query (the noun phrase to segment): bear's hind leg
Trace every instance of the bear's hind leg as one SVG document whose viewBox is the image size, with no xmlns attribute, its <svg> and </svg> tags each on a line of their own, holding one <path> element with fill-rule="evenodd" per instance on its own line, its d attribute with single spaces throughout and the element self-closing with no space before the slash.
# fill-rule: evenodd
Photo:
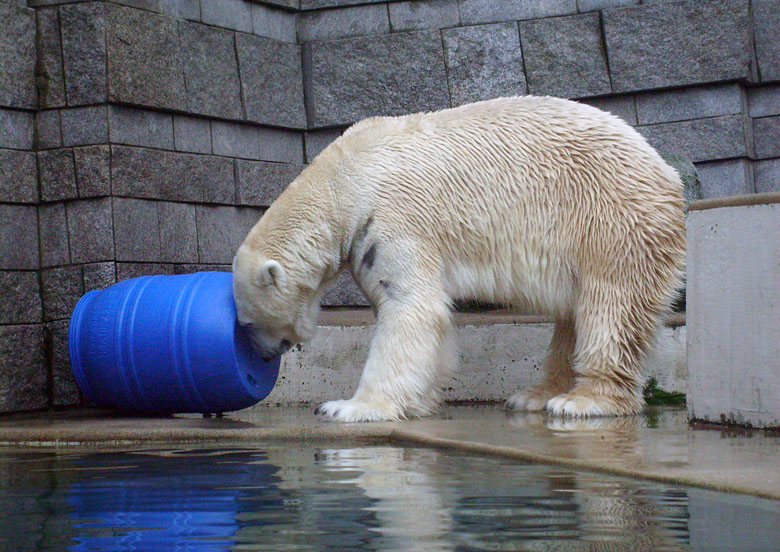
<svg viewBox="0 0 780 552">
<path fill-rule="evenodd" d="M 642 297 L 625 288 L 609 282 L 602 281 L 597 284 L 590 282 L 581 291 L 576 313 L 576 341 L 573 364 L 576 375 L 574 388 L 568 392 L 550 399 L 545 409 L 554 415 L 575 417 L 629 415 L 638 413 L 643 408 L 641 362 L 659 322 L 660 302 L 642 301 Z"/>
<path fill-rule="evenodd" d="M 573 318 L 556 318 L 552 339 L 544 362 L 545 374 L 543 381 L 529 389 L 514 394 L 506 402 L 504 407 L 508 410 L 516 410 L 539 411 L 544 409 L 550 399 L 567 392 L 574 386 L 575 373 L 572 369 L 572 361 L 575 345 L 575 327 Z"/>
<path fill-rule="evenodd" d="M 317 408 L 317 413 L 334 420 L 346 422 L 396 420 L 431 414 L 439 404 L 439 380 L 455 367 L 456 359 L 451 316 L 446 298 L 440 289 L 419 289 L 407 294 L 402 300 L 390 298 L 379 303 L 377 311 L 377 327 L 357 390 L 352 399 L 326 402 Z"/>
</svg>

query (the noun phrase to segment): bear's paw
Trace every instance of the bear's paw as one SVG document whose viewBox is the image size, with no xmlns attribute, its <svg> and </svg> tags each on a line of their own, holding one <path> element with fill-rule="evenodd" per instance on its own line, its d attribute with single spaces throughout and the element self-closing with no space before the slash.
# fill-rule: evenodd
<svg viewBox="0 0 780 552">
<path fill-rule="evenodd" d="M 571 392 L 554 397 L 548 401 L 545 408 L 548 413 L 554 416 L 571 417 L 578 418 L 583 417 L 616 416 L 635 414 L 641 410 L 641 404 L 632 397 L 617 397 L 601 395 L 591 395 L 576 389 Z"/>
<path fill-rule="evenodd" d="M 325 402 L 315 409 L 315 414 L 329 420 L 343 422 L 367 422 L 390 421 L 397 421 L 403 417 L 397 413 L 383 410 L 374 405 L 352 399 L 350 400 L 341 400 Z"/>
<path fill-rule="evenodd" d="M 505 403 L 504 407 L 506 410 L 529 411 L 540 411 L 544 409 L 549 400 L 550 396 L 525 391 L 523 392 L 519 392 L 511 396 Z"/>
</svg>

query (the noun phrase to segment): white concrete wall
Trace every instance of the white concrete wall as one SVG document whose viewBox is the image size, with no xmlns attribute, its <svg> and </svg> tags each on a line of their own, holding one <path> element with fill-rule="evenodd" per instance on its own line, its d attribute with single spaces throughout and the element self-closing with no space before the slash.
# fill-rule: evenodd
<svg viewBox="0 0 780 552">
<path fill-rule="evenodd" d="M 468 325 L 457 328 L 461 359 L 459 372 L 445 385 L 445 400 L 479 400 L 502 401 L 520 389 L 536 383 L 542 377 L 542 363 L 552 335 L 552 323 L 508 324 Z M 351 397 L 357 385 L 373 333 L 373 326 L 322 326 L 312 342 L 283 355 L 277 385 L 271 393 L 258 407 L 280 404 L 313 403 Z M 666 327 L 660 332 L 657 345 L 647 362 L 645 376 L 655 376 L 661 388 L 671 391 L 686 391 L 685 326 L 677 327 Z"/>
<path fill-rule="evenodd" d="M 714 421 L 729 421 L 757 426 L 780 426 L 780 203 L 715 208 L 690 212 L 688 218 L 688 277 L 687 300 L 689 393 L 688 406 L 690 417 Z"/>
</svg>

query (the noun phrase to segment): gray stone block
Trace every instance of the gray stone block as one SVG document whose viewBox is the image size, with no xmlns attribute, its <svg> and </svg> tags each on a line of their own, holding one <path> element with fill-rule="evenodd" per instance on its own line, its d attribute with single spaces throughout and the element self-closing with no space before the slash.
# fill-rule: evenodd
<svg viewBox="0 0 780 552">
<path fill-rule="evenodd" d="M 349 270 L 343 270 L 338 276 L 336 280 L 328 289 L 322 299 L 322 305 L 327 306 L 366 306 L 370 303 L 354 280 Z"/>
<path fill-rule="evenodd" d="M 3 361 L 0 365 L 0 412 L 23 411 L 48 407 L 48 380 L 44 352 L 44 337 L 42 325 L 27 325 L 0 326 L 0 357 Z"/>
<path fill-rule="evenodd" d="M 117 282 L 132 278 L 144 276 L 161 275 L 173 275 L 173 265 L 158 263 L 117 263 Z"/>
<path fill-rule="evenodd" d="M 707 2 L 692 1 L 607 10 L 602 12 L 613 90 L 619 92 L 751 78 L 752 40 L 747 2 L 736 0 L 718 0 Z"/>
<path fill-rule="evenodd" d="M 737 84 L 725 84 L 649 93 L 636 95 L 636 104 L 638 123 L 643 125 L 742 113 L 744 97 L 742 87 Z"/>
<path fill-rule="evenodd" d="M 190 20 L 191 21 L 200 21 L 200 4 L 199 0 L 159 0 L 160 9 L 161 13 L 177 18 Z"/>
<path fill-rule="evenodd" d="M 490 25 L 470 26 L 442 31 L 450 95 L 453 106 L 503 96 L 512 96 L 526 93 L 527 87 L 523 66 L 523 57 L 516 23 L 501 23 Z"/>
<path fill-rule="evenodd" d="M 54 149 L 37 153 L 41 196 L 41 201 L 57 201 L 76 198 L 78 194 L 75 176 L 75 170 L 72 149 L 68 148 Z"/>
<path fill-rule="evenodd" d="M 731 160 L 697 163 L 696 169 L 700 179 L 702 198 L 711 198 L 754 193 L 752 163 L 747 159 L 733 159 Z"/>
<path fill-rule="evenodd" d="M 158 202 L 158 209 L 161 256 L 162 262 L 183 263 L 193 263 L 198 261 L 198 246 L 197 239 L 195 205 L 178 203 Z"/>
<path fill-rule="evenodd" d="M 174 274 L 190 274 L 198 272 L 211 271 L 228 272 L 232 272 L 232 264 L 177 264 L 172 266 Z"/>
<path fill-rule="evenodd" d="M 109 4 L 106 36 L 109 60 L 109 99 L 116 101 L 185 111 L 187 105 L 183 67 L 180 55 L 176 20 L 170 17 Z"/>
<path fill-rule="evenodd" d="M 73 148 L 74 156 L 78 194 L 80 198 L 84 198 L 105 196 L 111 194 L 110 171 L 110 148 L 104 145 Z"/>
<path fill-rule="evenodd" d="M 41 322 L 42 312 L 38 274 L 34 271 L 0 271 L 0 295 L 3 299 L 0 303 L 0 324 L 25 324 Z"/>
<path fill-rule="evenodd" d="M 57 148 L 63 146 L 60 115 L 60 111 L 56 109 L 43 111 L 35 113 L 36 139 L 36 147 L 39 149 Z"/>
<path fill-rule="evenodd" d="M 36 166 L 35 153 L 23 151 L 0 149 L 0 200 L 4 202 L 17 203 L 34 203 L 38 201 L 37 170 Z"/>
<path fill-rule="evenodd" d="M 382 3 L 382 0 L 300 0 L 300 10 L 306 10 L 321 9 L 325 8 L 342 7 L 358 4 Z"/>
<path fill-rule="evenodd" d="M 198 232 L 199 256 L 201 263 L 232 263 L 233 257 L 249 231 L 261 216 L 263 210 L 252 208 L 240 208 L 225 206 L 205 206 L 197 205 L 196 210 Z"/>
<path fill-rule="evenodd" d="M 527 0 L 523 1 L 511 0 L 460 0 L 460 8 L 461 20 L 463 25 L 543 18 L 553 16 L 568 15 L 577 13 L 576 0 Z"/>
<path fill-rule="evenodd" d="M 776 81 L 780 79 L 780 41 L 778 37 L 780 33 L 780 0 L 752 0 L 753 21 L 755 29 L 755 48 L 759 73 L 762 82 Z"/>
<path fill-rule="evenodd" d="M 116 263 L 112 262 L 102 262 L 98 263 L 87 264 L 82 266 L 82 273 L 85 293 L 94 290 L 102 290 L 116 283 Z"/>
<path fill-rule="evenodd" d="M 765 159 L 769 158 L 780 157 L 780 116 L 759 118 L 753 120 L 753 131 L 755 146 L 755 155 L 757 159 Z"/>
<path fill-rule="evenodd" d="M 72 106 L 105 102 L 107 97 L 107 62 L 105 32 L 105 4 L 98 2 L 90 2 L 63 6 L 59 10 L 60 18 L 64 65 L 65 88 L 68 105 Z"/>
<path fill-rule="evenodd" d="M 224 203 L 231 204 L 235 203 L 235 184 L 233 160 L 224 158 L 188 155 L 178 158 L 180 172 L 178 182 L 171 183 L 167 188 L 165 195 L 175 195 L 169 190 L 178 186 L 183 185 L 195 190 L 199 190 L 202 195 L 202 201 L 212 203 Z M 182 181 L 181 174 L 186 171 L 186 178 Z"/>
<path fill-rule="evenodd" d="M 252 126 L 243 124 L 212 121 L 212 141 L 214 154 L 242 158 L 283 162 L 301 162 L 303 157 L 302 148 L 302 138 L 300 134 L 291 132 Z"/>
<path fill-rule="evenodd" d="M 174 140 L 174 144 L 177 151 L 208 154 L 212 153 L 211 134 L 211 127 L 208 119 L 199 118 L 177 115 L 173 115 Z"/>
<path fill-rule="evenodd" d="M 108 114 L 106 105 L 61 110 L 62 137 L 64 146 L 72 146 L 98 144 L 104 144 L 108 142 Z"/>
<path fill-rule="evenodd" d="M 635 6 L 639 4 L 639 0 L 577 0 L 577 8 L 581 14 L 587 12 L 604 10 L 610 8 L 623 8 L 627 6 Z"/>
<path fill-rule="evenodd" d="M 27 8 L 0 3 L 0 19 L 3 23 L 3 31 L 0 35 L 0 89 L 0 105 L 4 106 L 22 108 L 37 108 L 37 98 L 35 78 L 36 51 L 35 44 L 36 31 L 34 10 Z"/>
<path fill-rule="evenodd" d="M 294 13 L 287 10 L 280 9 L 260 4 L 252 3 L 253 34 L 285 42 L 293 43 L 297 43 L 297 37 L 296 24 L 298 16 Z"/>
<path fill-rule="evenodd" d="M 202 22 L 208 24 L 244 32 L 248 33 L 252 33 L 252 14 L 250 2 L 243 0 L 201 0 L 201 18 Z"/>
<path fill-rule="evenodd" d="M 72 149 L 68 148 L 54 149 L 37 153 L 41 195 L 41 201 L 56 201 L 76 198 L 78 194 L 75 176 L 75 170 Z"/>
<path fill-rule="evenodd" d="M 643 134 L 650 144 L 661 152 L 682 154 L 695 162 L 710 161 L 749 156 L 742 115 L 732 115 L 719 117 L 686 121 L 639 127 L 636 128 Z"/>
<path fill-rule="evenodd" d="M 757 161 L 753 163 L 755 189 L 756 193 L 776 192 L 780 192 L 780 158 L 767 160 Z"/>
<path fill-rule="evenodd" d="M 263 3 L 268 5 L 297 11 L 301 9 L 301 4 L 300 0 L 267 0 Z M 374 1 L 370 0 L 368 1 Z"/>
<path fill-rule="evenodd" d="M 597 98 L 592 98 L 580 100 L 580 102 L 608 112 L 622 119 L 632 126 L 637 125 L 637 114 L 634 96 L 629 95 L 616 96 Z"/>
<path fill-rule="evenodd" d="M 586 12 L 597 11 L 609 8 L 622 7 L 637 5 L 641 2 L 638 0 L 577 0 L 577 5 L 579 12 L 584 13 Z"/>
<path fill-rule="evenodd" d="M 308 119 L 310 128 L 344 125 L 372 115 L 397 115 L 426 110 L 434 110 L 450 107 L 441 37 L 439 31 L 420 31 L 361 38 L 351 38 L 334 41 L 309 43 L 304 49 L 304 70 L 307 89 Z"/>
<path fill-rule="evenodd" d="M 306 167 L 303 165 L 260 162 L 237 160 L 236 167 L 238 198 L 237 202 L 241 205 L 254 206 L 269 206 L 281 193 L 300 173 Z"/>
<path fill-rule="evenodd" d="M 39 266 L 39 243 L 37 225 L 37 206 L 0 204 L 0 269 L 37 270 Z"/>
<path fill-rule="evenodd" d="M 84 293 L 81 266 L 70 265 L 61 267 L 41 269 L 41 287 L 44 321 L 69 319 L 78 301 Z"/>
<path fill-rule="evenodd" d="M 233 166 L 233 160 L 214 156 L 197 155 L 123 146 L 112 146 L 111 178 L 113 193 L 120 196 L 178 201 L 227 203 L 232 204 L 235 200 L 235 186 Z"/>
<path fill-rule="evenodd" d="M 169 149 L 174 149 L 174 138 L 172 114 L 120 106 L 109 106 L 109 140 L 113 143 Z"/>
<path fill-rule="evenodd" d="M 526 21 L 519 22 L 520 38 L 523 48 L 529 93 L 540 95 L 550 95 L 569 98 L 600 95 L 610 93 L 611 89 L 605 54 L 602 44 L 599 15 L 594 13 L 575 16 Z"/>
<path fill-rule="evenodd" d="M 34 125 L 34 117 L 31 112 L 7 109 L 0 108 L 0 148 L 6 148 L 28 150 L 33 149 Z"/>
<path fill-rule="evenodd" d="M 80 200 L 69 203 L 66 208 L 68 221 L 71 261 L 75 263 L 83 263 L 114 260 L 113 225 L 111 203 L 110 197 L 101 199 Z"/>
<path fill-rule="evenodd" d="M 774 115 L 780 115 L 780 84 L 766 85 L 759 87 L 747 89 L 747 94 L 749 111 L 750 117 L 762 117 Z"/>
<path fill-rule="evenodd" d="M 242 106 L 239 76 L 234 45 L 234 36 L 232 32 L 189 22 L 179 21 L 179 32 L 181 39 L 181 51 L 184 68 L 189 112 L 230 119 L 242 119 L 244 114 Z"/>
<path fill-rule="evenodd" d="M 305 42 L 319 40 L 330 40 L 347 37 L 385 34 L 390 32 L 390 25 L 387 6 L 383 4 L 370 4 L 360 6 L 348 7 L 339 9 L 303 12 L 299 15 L 297 29 L 299 42 Z"/>
<path fill-rule="evenodd" d="M 47 7 L 58 6 L 58 5 L 75 3 L 70 0 L 27 0 L 25 3 L 30 7 L 37 7 L 35 8 L 43 7 Z M 92 1 L 90 0 L 80 0 L 83 1 Z"/>
<path fill-rule="evenodd" d="M 37 38 L 37 57 L 38 61 L 37 76 L 37 83 L 39 103 L 40 107 L 45 108 L 60 107 L 65 105 L 65 91 L 63 70 L 62 47 L 60 36 L 59 14 L 56 8 L 42 8 L 36 10 Z"/>
<path fill-rule="evenodd" d="M 68 239 L 68 231 L 65 204 L 61 203 L 44 204 L 39 207 L 39 218 L 41 267 L 48 267 L 68 264 L 70 260 L 70 255 Z"/>
<path fill-rule="evenodd" d="M 140 10 L 148 11 L 153 12 L 162 12 L 159 0 L 113 0 L 112 4 L 126 6 L 132 8 L 136 8 Z"/>
<path fill-rule="evenodd" d="M 269 39 L 247 35 L 236 34 L 236 44 L 241 75 L 241 84 L 248 120 L 256 122 L 290 128 L 306 128 L 306 118 L 303 91 L 303 79 L 301 65 L 301 48 L 294 44 L 289 44 Z"/>
<path fill-rule="evenodd" d="M 431 0 L 423 2 L 414 0 L 413 1 L 393 2 L 388 5 L 391 28 L 393 32 L 418 30 L 451 28 L 459 25 L 460 19 L 457 0 Z"/>
<path fill-rule="evenodd" d="M 82 404 L 82 398 L 71 367 L 68 345 L 68 337 L 69 321 L 63 320 L 45 324 L 47 346 L 51 371 L 51 390 L 52 406 L 74 406 Z"/>
<path fill-rule="evenodd" d="M 337 128 L 333 129 L 325 129 L 312 131 L 305 133 L 305 159 L 307 163 L 311 163 L 325 148 L 343 133 L 343 129 Z"/>
<path fill-rule="evenodd" d="M 160 262 L 161 256 L 159 217 L 158 218 L 157 202 L 126 198 L 113 198 L 114 242 L 115 240 L 116 261 Z"/>
</svg>

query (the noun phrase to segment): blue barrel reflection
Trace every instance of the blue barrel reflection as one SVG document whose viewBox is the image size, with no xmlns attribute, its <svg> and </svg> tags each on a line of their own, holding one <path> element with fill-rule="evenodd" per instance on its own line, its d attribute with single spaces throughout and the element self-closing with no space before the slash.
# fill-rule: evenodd
<svg viewBox="0 0 780 552">
<path fill-rule="evenodd" d="M 279 469 L 265 461 L 265 456 L 256 451 L 195 449 L 191 451 L 143 451 L 130 454 L 126 453 L 86 455 L 76 462 L 85 476 L 68 489 L 67 501 L 72 509 L 71 518 L 75 542 L 69 549 L 75 551 L 164 551 L 213 552 L 227 550 L 235 543 L 234 537 L 241 526 L 239 514 L 246 509 L 258 509 L 259 503 L 268 508 L 280 508 L 282 504 L 275 474 Z"/>
</svg>

